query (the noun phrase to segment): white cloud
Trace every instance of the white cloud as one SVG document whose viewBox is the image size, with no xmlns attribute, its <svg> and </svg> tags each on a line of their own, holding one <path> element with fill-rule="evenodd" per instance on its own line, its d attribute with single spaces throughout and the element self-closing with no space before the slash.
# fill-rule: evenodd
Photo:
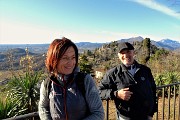
<svg viewBox="0 0 180 120">
<path fill-rule="evenodd" d="M 133 0 L 131 1 L 136 2 L 150 8 L 161 12 L 163 13 L 174 17 L 180 19 L 180 13 L 177 12 L 171 9 L 166 6 L 159 3 L 154 0 Z"/>
</svg>

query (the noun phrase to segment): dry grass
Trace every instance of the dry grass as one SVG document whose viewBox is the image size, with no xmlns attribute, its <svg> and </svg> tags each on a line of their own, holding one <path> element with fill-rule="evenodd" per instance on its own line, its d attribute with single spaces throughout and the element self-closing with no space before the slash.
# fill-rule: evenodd
<svg viewBox="0 0 180 120">
<path fill-rule="evenodd" d="M 0 81 L 3 81 L 7 79 L 11 79 L 13 76 L 18 75 L 23 73 L 23 71 L 21 70 L 10 71 L 9 69 L 9 71 L 5 71 L 1 70 L 0 73 Z"/>
<path fill-rule="evenodd" d="M 2 80 L 8 79 L 12 77 L 12 73 L 9 71 L 0 71 L 0 81 L 4 81 Z"/>
<path fill-rule="evenodd" d="M 116 120 L 116 110 L 114 104 L 114 102 L 110 100 L 109 103 L 109 120 Z M 158 120 L 162 120 L 163 116 L 162 118 L 162 107 L 163 105 L 162 98 L 159 98 L 158 103 Z M 168 120 L 168 99 L 166 97 L 165 101 L 164 112 L 164 120 Z M 175 120 L 178 120 L 178 115 L 177 117 L 178 113 L 178 111 L 179 107 L 178 109 L 180 102 L 179 104 L 179 99 L 177 96 L 175 106 Z M 172 97 L 170 100 L 170 118 L 169 120 L 173 120 L 173 108 L 174 104 L 173 104 L 174 102 Z M 106 101 L 103 101 L 104 110 L 106 113 Z M 153 120 L 157 119 L 156 118 L 156 112 L 154 116 L 153 115 Z"/>
<path fill-rule="evenodd" d="M 109 119 L 107 120 L 116 120 L 116 111 L 114 103 L 111 99 L 109 102 Z M 106 109 L 107 111 L 106 106 L 107 103 L 104 99 L 103 104 L 103 105 L 105 113 L 106 114 Z M 105 116 L 106 116 L 107 115 L 105 115 Z M 105 117 L 105 119 L 106 119 L 106 118 Z"/>
<path fill-rule="evenodd" d="M 170 100 L 170 109 L 168 110 L 168 100 L 166 97 L 164 104 L 164 120 L 168 120 L 168 112 L 169 110 L 170 112 L 169 120 L 173 120 L 173 112 L 174 104 L 174 100 L 172 97 Z M 163 116 L 162 117 L 163 113 L 162 115 L 163 111 L 163 102 L 162 98 L 159 98 L 158 103 L 158 120 L 162 120 Z M 178 102 L 180 102 L 178 97 L 176 97 L 175 106 L 175 120 L 178 120 L 178 115 L 177 117 L 179 110 L 178 111 L 179 107 L 180 103 Z M 154 115 L 154 120 L 155 120 L 155 116 Z"/>
</svg>

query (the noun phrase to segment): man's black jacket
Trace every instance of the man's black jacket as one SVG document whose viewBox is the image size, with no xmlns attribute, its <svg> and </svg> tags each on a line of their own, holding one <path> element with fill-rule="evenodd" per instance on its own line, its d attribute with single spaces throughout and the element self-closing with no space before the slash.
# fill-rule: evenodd
<svg viewBox="0 0 180 120">
<path fill-rule="evenodd" d="M 157 111 L 156 94 L 156 86 L 150 69 L 147 67 L 143 65 L 139 64 L 135 61 L 136 71 L 134 76 L 131 75 L 128 71 L 126 67 L 122 64 L 109 70 L 105 75 L 103 79 L 100 83 L 99 86 L 99 90 L 101 98 L 102 99 L 109 99 L 114 100 L 116 106 L 117 112 L 117 114 L 121 116 L 121 117 L 135 119 L 146 119 L 148 115 L 149 116 L 153 116 L 153 114 Z M 127 88 L 128 86 L 130 90 L 133 93 L 129 101 L 125 101 L 117 98 L 114 94 L 114 92 L 123 88 Z"/>
</svg>

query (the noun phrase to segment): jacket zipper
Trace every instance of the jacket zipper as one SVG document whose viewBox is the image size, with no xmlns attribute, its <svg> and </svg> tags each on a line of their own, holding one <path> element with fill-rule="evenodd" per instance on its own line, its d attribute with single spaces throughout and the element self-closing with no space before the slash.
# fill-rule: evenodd
<svg viewBox="0 0 180 120">
<path fill-rule="evenodd" d="M 64 84 L 63 90 L 64 96 L 64 108 L 66 119 L 67 120 L 68 120 L 67 106 L 65 105 L 67 104 L 66 101 L 66 81 L 64 79 L 64 74 L 62 77 Z"/>
<path fill-rule="evenodd" d="M 127 71 L 128 74 L 135 83 L 136 85 L 137 83 L 137 82 L 132 75 L 132 74 L 129 73 L 129 71 Z M 135 75 L 138 70 L 136 70 L 135 74 L 133 75 Z"/>
</svg>

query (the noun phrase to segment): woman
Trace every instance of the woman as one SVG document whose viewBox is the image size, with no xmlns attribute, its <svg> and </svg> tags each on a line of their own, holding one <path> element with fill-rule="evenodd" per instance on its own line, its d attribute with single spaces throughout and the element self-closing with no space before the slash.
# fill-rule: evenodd
<svg viewBox="0 0 180 120">
<path fill-rule="evenodd" d="M 50 89 L 48 94 L 46 93 L 47 89 L 45 84 L 45 81 L 42 82 L 40 92 L 39 111 L 39 115 L 42 120 L 52 120 L 50 119 L 57 120 L 103 120 L 104 118 L 104 113 L 102 103 L 97 89 L 92 77 L 88 74 L 85 76 L 84 81 L 85 94 L 84 96 L 82 92 L 78 87 L 78 85 L 75 78 L 79 72 L 79 68 L 77 67 L 78 61 L 78 50 L 75 44 L 70 40 L 66 38 L 61 38 L 63 39 L 55 39 L 50 45 L 47 53 L 46 64 L 47 69 L 51 75 L 49 79 L 50 83 Z"/>
</svg>

